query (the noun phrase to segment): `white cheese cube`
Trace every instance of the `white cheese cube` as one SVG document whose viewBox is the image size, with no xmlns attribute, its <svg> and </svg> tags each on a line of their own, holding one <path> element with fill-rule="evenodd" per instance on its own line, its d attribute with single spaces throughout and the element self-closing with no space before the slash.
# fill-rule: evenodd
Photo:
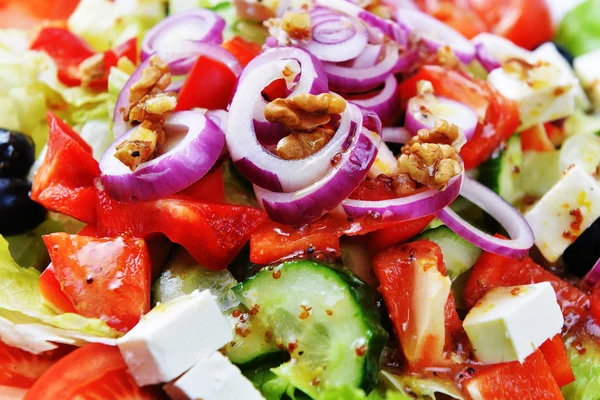
<svg viewBox="0 0 600 400">
<path fill-rule="evenodd" d="M 559 69 L 546 62 L 538 62 L 534 64 L 513 62 L 491 72 L 488 77 L 489 83 L 497 89 L 502 95 L 517 102 L 519 106 L 521 125 L 518 130 L 524 130 L 535 125 L 566 117 L 574 113 L 575 109 L 575 93 L 573 89 L 573 80 L 567 75 L 561 73 Z"/>
<path fill-rule="evenodd" d="M 480 33 L 470 41 L 475 45 L 482 44 L 491 55 L 501 64 L 510 59 L 520 59 L 528 61 L 533 61 L 531 53 L 527 50 L 514 44 L 513 42 L 501 36 L 489 33 Z"/>
<path fill-rule="evenodd" d="M 600 184 L 580 166 L 577 165 L 567 170 L 559 181 L 524 215 L 532 230 L 535 238 L 535 243 L 544 257 L 551 262 L 556 261 L 573 241 L 600 216 Z"/>
<path fill-rule="evenodd" d="M 567 78 L 571 79 L 575 96 L 576 104 L 582 109 L 587 110 L 591 108 L 591 104 L 576 75 L 570 64 L 562 55 L 554 44 L 548 41 L 533 51 L 533 56 L 540 60 L 547 62 L 559 69 L 561 74 L 562 74 Z"/>
<path fill-rule="evenodd" d="M 463 326 L 470 340 L 478 360 L 487 364 L 515 361 L 523 362 L 525 358 L 531 354 L 548 339 L 561 332 L 564 322 L 561 310 L 557 302 L 555 292 L 549 282 L 528 285 L 496 288 L 489 291 L 470 311 L 463 322 Z"/>
<path fill-rule="evenodd" d="M 577 57 L 574 59 L 574 69 L 582 84 L 584 89 L 586 90 L 589 95 L 593 105 L 596 110 L 600 110 L 600 49 L 588 53 Z"/>
<path fill-rule="evenodd" d="M 158 305 L 142 318 L 140 322 L 124 336 L 117 340 L 117 344 L 132 375 L 140 386 L 169 382 L 186 371 L 199 361 L 205 358 L 232 340 L 232 329 L 227 320 L 222 314 L 216 301 L 208 290 L 201 292 L 197 290 L 188 295 L 181 296 L 163 304 Z"/>
<path fill-rule="evenodd" d="M 182 376 L 175 381 L 163 387 L 171 399 L 176 400 L 191 400 L 195 399 L 210 400 L 265 400 L 261 394 L 246 377 L 242 375 L 241 371 L 224 356 L 217 351 L 208 358 L 198 362 L 195 366 Z"/>
</svg>

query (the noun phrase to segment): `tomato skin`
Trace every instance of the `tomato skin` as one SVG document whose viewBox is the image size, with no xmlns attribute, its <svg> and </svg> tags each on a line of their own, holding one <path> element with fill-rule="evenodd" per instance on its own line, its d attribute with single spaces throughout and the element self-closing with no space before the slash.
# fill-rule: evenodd
<svg viewBox="0 0 600 400">
<path fill-rule="evenodd" d="M 445 97 L 464 103 L 472 108 L 478 116 L 480 121 L 474 135 L 461 149 L 461 155 L 466 169 L 474 168 L 490 157 L 500 144 L 513 134 L 519 124 L 519 111 L 517 103 L 504 97 L 485 82 L 478 80 L 474 80 L 464 73 L 439 66 L 428 65 L 423 67 L 413 76 L 400 85 L 399 90 L 403 101 L 406 102 L 417 93 L 416 85 L 419 80 L 427 80 L 431 82 L 437 95 Z"/>
<path fill-rule="evenodd" d="M 40 295 L 55 308 L 62 313 L 75 313 L 77 312 L 71 301 L 63 291 L 58 280 L 57 280 L 52 262 L 48 266 L 40 276 L 39 283 Z"/>
<path fill-rule="evenodd" d="M 111 236 L 127 233 L 133 236 L 146 238 L 149 234 L 159 232 L 165 234 L 171 241 L 181 245 L 201 264 L 212 269 L 225 269 L 239 252 L 250 237 L 251 233 L 266 219 L 266 213 L 256 208 L 232 205 L 203 203 L 184 196 L 175 195 L 153 201 L 133 203 L 123 203 L 113 200 L 103 190 L 98 190 L 98 222 L 97 227 L 100 235 Z"/>
<path fill-rule="evenodd" d="M 98 238 L 62 233 L 54 233 L 43 237 L 51 258 L 56 279 L 60 283 L 60 287 L 77 312 L 83 316 L 103 319 L 112 327 L 121 331 L 127 331 L 135 326 L 143 314 L 150 311 L 151 261 L 146 244 L 143 240 L 124 237 L 112 238 Z"/>
<path fill-rule="evenodd" d="M 69 346 L 62 346 L 52 350 L 36 355 L 15 347 L 10 346 L 0 341 L 0 386 L 6 386 L 18 388 L 28 388 L 32 386 L 37 379 L 61 358 L 67 354 L 73 349 Z"/>
<path fill-rule="evenodd" d="M 98 398 L 118 400 L 151 400 L 163 398 L 154 388 L 146 387 L 142 388 L 138 387 L 133 378 L 129 373 L 126 365 L 117 347 L 108 346 L 100 344 L 88 344 L 58 361 L 54 366 L 45 372 L 31 388 L 25 396 L 25 400 L 45 400 L 87 398 Z"/>
<path fill-rule="evenodd" d="M 493 399 L 516 400 L 527 399 L 564 400 L 560 389 L 553 377 L 550 369 L 540 351 L 536 350 L 521 363 L 517 361 L 489 365 L 476 369 L 476 373 L 464 380 L 462 384 L 468 388 L 472 384 L 477 385 L 478 396 L 483 399 Z"/>
<path fill-rule="evenodd" d="M 532 127 L 525 130 L 521 132 L 521 147 L 523 151 L 546 152 L 556 150 L 553 144 L 550 140 L 547 134 L 545 126 L 541 125 L 536 125 Z"/>
<path fill-rule="evenodd" d="M 237 80 L 234 74 L 225 64 L 204 56 L 200 56 L 195 63 L 180 91 L 176 109 L 176 111 L 188 110 L 196 107 L 210 109 L 226 109 L 231 99 Z"/>
<path fill-rule="evenodd" d="M 573 373 L 561 334 L 557 334 L 553 338 L 549 339 L 540 346 L 540 350 L 542 353 L 559 387 L 562 387 L 576 380 Z"/>
<path fill-rule="evenodd" d="M 43 205 L 47 209 L 65 214 L 82 221 L 94 224 L 96 219 L 94 179 L 100 175 L 98 163 L 93 157 L 91 147 L 75 132 L 65 123 L 53 114 L 49 112 L 47 116 L 49 124 L 48 148 L 44 161 L 34 177 L 30 198 Z"/>
<path fill-rule="evenodd" d="M 248 41 L 239 36 L 234 36 L 234 37 L 223 42 L 221 46 L 227 50 L 235 56 L 243 67 L 244 67 L 253 59 L 261 53 L 262 49 L 261 45 L 257 43 Z"/>
<path fill-rule="evenodd" d="M 420 233 L 435 217 L 434 215 L 430 215 L 407 221 L 400 222 L 388 227 L 369 233 L 367 237 L 368 246 L 371 254 L 376 254 L 380 251 L 406 241 Z"/>
<path fill-rule="evenodd" d="M 33 40 L 30 45 L 30 49 L 35 50 L 44 51 L 56 62 L 58 69 L 58 79 L 64 84 L 68 86 L 77 86 L 81 84 L 81 76 L 78 67 L 85 60 L 95 54 L 91 48 L 85 41 L 69 31 L 68 29 L 56 27 L 46 27 L 41 29 Z"/>
<path fill-rule="evenodd" d="M 600 283 L 597 283 L 594 287 L 591 294 L 590 307 L 590 312 L 594 319 L 595 319 L 596 323 L 600 325 Z"/>
<path fill-rule="evenodd" d="M 223 177 L 223 173 L 221 168 L 218 166 L 208 173 L 201 179 L 183 190 L 177 193 L 177 195 L 190 197 L 190 198 L 200 202 L 215 203 L 225 203 L 225 194 Z"/>
</svg>

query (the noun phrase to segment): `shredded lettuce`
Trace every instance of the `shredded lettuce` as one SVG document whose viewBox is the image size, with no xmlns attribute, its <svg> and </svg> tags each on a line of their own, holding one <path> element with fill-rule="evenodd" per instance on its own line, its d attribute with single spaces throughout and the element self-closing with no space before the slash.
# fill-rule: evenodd
<svg viewBox="0 0 600 400">
<path fill-rule="evenodd" d="M 417 396 L 418 398 L 435 400 L 436 394 L 442 394 L 451 398 L 462 400 L 464 399 L 461 393 L 451 380 L 439 378 L 426 378 L 414 375 L 398 375 L 382 370 L 380 373 L 380 378 L 384 383 L 385 387 L 395 390 L 401 393 L 411 393 Z"/>
<path fill-rule="evenodd" d="M 585 354 L 580 354 L 577 346 L 572 345 L 573 341 L 580 338 L 572 337 L 565 342 L 565 343 L 571 366 L 576 379 L 575 381 L 563 387 L 562 392 L 566 399 L 575 400 L 590 400 L 597 399 L 600 392 L 600 344 L 591 338 L 587 338 L 579 341 L 583 342 L 581 347 L 586 349 Z"/>
<path fill-rule="evenodd" d="M 15 262 L 24 267 L 32 267 L 40 271 L 47 266 L 49 262 L 49 258 L 47 250 L 41 236 L 47 234 L 58 232 L 63 230 L 63 225 L 60 223 L 51 219 L 48 219 L 32 231 L 26 233 L 21 235 L 8 237 L 5 238 L 9 244 L 10 252 Z"/>
<path fill-rule="evenodd" d="M 115 2 L 108 0 L 82 0 L 69 19 L 68 24 L 69 29 L 86 40 L 96 51 L 105 51 L 136 36 L 140 44 L 147 30 L 167 16 L 163 0 L 126 0 Z"/>
<path fill-rule="evenodd" d="M 568 12 L 560 23 L 554 40 L 567 49 L 573 56 L 578 56 L 586 53 L 592 50 L 600 48 L 600 26 L 598 22 L 600 19 L 600 0 L 587 0 Z"/>
<path fill-rule="evenodd" d="M 99 319 L 88 318 L 72 313 L 58 314 L 43 303 L 39 288 L 39 279 L 40 273 L 34 268 L 25 268 L 18 265 L 13 259 L 9 250 L 8 242 L 0 235 L 0 339 L 11 346 L 18 347 L 36 354 L 56 347 L 55 343 L 64 343 L 78 345 L 88 342 L 97 342 L 109 344 L 113 344 L 118 333 Z"/>
</svg>

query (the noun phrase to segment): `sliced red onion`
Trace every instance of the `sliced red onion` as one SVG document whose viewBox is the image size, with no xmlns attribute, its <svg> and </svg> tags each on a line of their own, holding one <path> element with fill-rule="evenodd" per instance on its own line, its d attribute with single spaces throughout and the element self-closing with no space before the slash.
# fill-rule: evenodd
<svg viewBox="0 0 600 400">
<path fill-rule="evenodd" d="M 372 111 L 376 113 L 380 119 L 383 125 L 391 125 L 397 120 L 402 111 L 400 104 L 401 103 L 400 94 L 398 90 L 398 84 L 394 75 L 391 75 L 385 80 L 383 89 L 375 93 L 370 97 L 365 97 L 365 94 L 361 95 L 349 94 L 345 96 L 346 99 L 364 108 Z"/>
<path fill-rule="evenodd" d="M 164 127 L 168 135 L 165 153 L 152 160 L 141 163 L 133 173 L 129 168 L 115 157 L 117 145 L 130 137 L 137 128 L 134 128 L 116 140 L 108 149 L 100 160 L 101 180 L 108 194 L 113 198 L 119 201 L 126 202 L 147 201 L 161 198 L 180 191 L 202 178 L 213 166 L 220 156 L 225 143 L 224 133 L 219 127 L 202 113 L 195 111 L 183 111 L 172 114 L 167 120 Z"/>
<path fill-rule="evenodd" d="M 451 179 L 447 187 L 444 191 L 440 191 L 432 189 L 409 196 L 390 200 L 372 201 L 349 199 L 343 201 L 341 205 L 345 213 L 349 216 L 355 218 L 369 216 L 379 218 L 383 221 L 404 221 L 413 219 L 432 214 L 444 208 L 458 197 L 462 186 L 464 171 L 461 174 Z"/>
<path fill-rule="evenodd" d="M 348 66 L 359 69 L 372 67 L 378 63 L 382 55 L 385 47 L 381 44 L 368 44 L 362 53 L 357 56 L 357 57 L 350 61 Z"/>
<path fill-rule="evenodd" d="M 501 67 L 500 63 L 491 54 L 483 43 L 477 43 L 475 46 L 476 54 L 476 58 L 484 68 L 487 72 L 491 72 L 493 70 Z"/>
<path fill-rule="evenodd" d="M 437 51 L 438 48 L 448 45 L 451 48 L 462 63 L 467 64 L 471 62 L 475 56 L 475 49 L 472 43 L 461 34 L 446 24 L 427 14 L 420 11 L 409 9 L 398 9 L 395 15 L 396 20 L 400 26 L 404 28 L 409 32 L 418 34 L 432 51 Z"/>
<path fill-rule="evenodd" d="M 600 279 L 600 258 L 594 265 L 590 271 L 585 275 L 584 280 L 589 286 L 595 286 L 596 284 Z"/>
<path fill-rule="evenodd" d="M 399 59 L 398 48 L 392 41 L 385 45 L 385 57 L 374 66 L 365 68 L 352 68 L 338 64 L 328 63 L 323 64 L 325 70 L 329 81 L 329 85 L 332 90 L 349 93 L 356 93 L 365 92 L 373 89 L 384 83 L 384 82 L 392 73 L 397 64 Z"/>
<path fill-rule="evenodd" d="M 339 14 L 333 13 L 329 15 L 325 14 L 318 15 L 311 19 L 312 25 L 312 39 L 308 41 L 302 41 L 298 43 L 298 47 L 308 51 L 323 61 L 334 62 L 341 62 L 353 59 L 362 53 L 368 42 L 368 34 L 366 29 L 362 22 L 354 18 Z"/>
<path fill-rule="evenodd" d="M 291 97 L 301 93 L 319 94 L 327 91 L 327 80 L 321 64 L 315 57 L 301 49 L 290 47 L 282 47 L 268 50 L 254 59 L 244 70 L 230 107 L 226 132 L 229 151 L 234 162 L 242 174 L 256 185 L 275 192 L 293 192 L 306 187 L 323 177 L 331 168 L 330 160 L 340 150 L 347 139 L 352 121 L 350 113 L 351 107 L 347 107 L 341 115 L 339 128 L 331 140 L 320 150 L 311 156 L 298 160 L 285 160 L 280 158 L 261 146 L 256 136 L 254 119 L 262 114 L 264 119 L 264 108 L 267 104 L 260 92 L 274 80 L 282 78 L 284 71 L 290 80 L 299 74 L 300 78 L 289 95 Z"/>
<path fill-rule="evenodd" d="M 400 73 L 404 73 L 410 70 L 419 60 L 420 56 L 420 50 L 416 45 L 415 47 L 401 51 L 397 62 L 392 72 L 395 74 Z"/>
<path fill-rule="evenodd" d="M 197 43 L 187 42 L 184 47 L 185 51 L 181 53 L 170 53 L 165 55 L 163 59 L 169 66 L 170 72 L 174 79 L 166 90 L 177 92 L 181 89 L 185 81 L 184 77 L 188 74 L 199 56 L 202 55 L 223 63 L 233 72 L 236 77 L 240 76 L 242 68 L 237 59 L 230 53 L 218 45 L 207 43 Z M 148 57 L 137 68 L 127 81 L 118 96 L 113 114 L 113 135 L 116 139 L 132 127 L 127 121 L 125 113 L 129 110 L 130 98 L 130 89 L 133 84 L 140 80 L 143 70 L 147 68 L 151 63 Z"/>
<path fill-rule="evenodd" d="M 205 114 L 206 118 L 207 117 L 220 128 L 221 128 L 224 133 L 226 125 L 228 116 L 228 112 L 224 110 L 218 109 L 214 109 L 216 110 L 208 110 Z"/>
<path fill-rule="evenodd" d="M 141 57 L 143 61 L 155 52 L 162 56 L 171 52 L 179 53 L 183 51 L 182 44 L 188 41 L 195 42 L 201 42 L 219 44 L 222 42 L 222 33 L 225 27 L 225 20 L 212 11 L 205 9 L 193 9 L 184 12 L 169 16 L 160 22 L 148 31 L 142 43 L 141 50 Z"/>
<path fill-rule="evenodd" d="M 395 41 L 402 46 L 406 46 L 408 42 L 408 32 L 393 21 L 387 20 L 377 16 L 371 12 L 367 11 L 360 7 L 347 1 L 333 0 L 317 0 L 316 4 L 356 17 L 364 21 L 368 25 L 381 31 L 385 35 Z"/>
<path fill-rule="evenodd" d="M 384 142 L 402 144 L 406 144 L 415 136 L 409 132 L 409 131 L 402 127 L 386 127 L 382 129 L 382 135 Z"/>
<path fill-rule="evenodd" d="M 446 225 L 464 239 L 485 251 L 512 258 L 522 258 L 527 256 L 528 250 L 534 245 L 534 236 L 528 223 L 518 211 L 498 195 L 483 185 L 470 178 L 466 177 L 460 195 L 484 210 L 497 220 L 509 234 L 512 240 L 506 240 L 492 236 L 476 228 L 463 219 L 451 209 L 448 206 L 436 213 L 437 217 Z"/>
<path fill-rule="evenodd" d="M 414 97 L 409 100 L 406 112 L 405 127 L 411 134 L 416 135 L 420 129 L 432 129 L 439 119 L 443 119 L 450 123 L 457 125 L 459 129 L 463 132 L 468 141 L 472 137 L 476 129 L 478 122 L 478 117 L 474 110 L 465 104 L 443 97 L 434 95 L 433 93 L 425 93 Z"/>
<path fill-rule="evenodd" d="M 337 153 L 342 156 L 326 175 L 311 185 L 298 191 L 287 193 L 277 193 L 255 186 L 255 193 L 260 204 L 273 221 L 291 225 L 295 225 L 314 221 L 327 212 L 337 207 L 346 197 L 350 195 L 366 176 L 376 156 L 381 137 L 378 133 L 369 130 L 360 124 L 360 120 L 356 123 L 354 118 L 361 113 L 355 105 L 348 104 L 347 108 L 353 116 L 353 121 L 350 129 L 348 150 Z"/>
</svg>

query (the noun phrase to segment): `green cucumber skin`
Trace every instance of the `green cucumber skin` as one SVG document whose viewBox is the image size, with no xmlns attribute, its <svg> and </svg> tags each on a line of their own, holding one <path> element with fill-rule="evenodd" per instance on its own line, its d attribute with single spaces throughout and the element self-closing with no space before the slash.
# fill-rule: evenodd
<svg viewBox="0 0 600 400">
<path fill-rule="evenodd" d="M 521 148 L 521 141 L 519 135 L 513 135 L 508 139 L 506 147 L 497 157 L 491 158 L 480 165 L 478 180 L 510 203 L 518 201 L 524 194 L 520 186 L 520 179 L 523 154 Z"/>
<path fill-rule="evenodd" d="M 358 278 L 354 276 L 351 272 L 334 267 L 326 266 L 310 261 L 293 261 L 284 263 L 275 268 L 282 274 L 298 273 L 301 268 L 300 279 L 310 279 L 304 282 L 310 285 L 311 274 L 319 274 L 324 279 L 335 281 L 347 289 L 348 299 L 355 303 L 348 306 L 354 309 L 353 316 L 359 324 L 357 328 L 365 333 L 360 337 L 365 337 L 368 350 L 363 357 L 359 381 L 352 383 L 369 392 L 375 385 L 377 379 L 379 359 L 388 338 L 388 333 L 381 325 L 379 313 L 375 305 L 375 299 L 373 294 L 367 286 Z M 268 285 L 278 281 L 272 278 L 273 270 L 269 269 L 263 269 L 257 274 L 234 287 L 233 290 L 242 302 L 249 302 L 245 295 L 256 289 L 264 298 L 269 289 Z M 299 279 L 294 282 L 297 290 L 294 294 L 294 287 L 290 288 L 289 296 L 300 295 L 303 286 Z M 343 331 L 345 326 L 333 327 L 329 326 L 328 331 L 333 333 Z M 328 365 L 329 371 L 333 368 L 346 368 L 346 365 L 334 366 Z M 318 304 L 319 299 L 312 299 L 313 304 Z M 275 336 L 281 335 L 274 331 Z M 310 351 L 308 346 L 306 351 Z"/>
</svg>

